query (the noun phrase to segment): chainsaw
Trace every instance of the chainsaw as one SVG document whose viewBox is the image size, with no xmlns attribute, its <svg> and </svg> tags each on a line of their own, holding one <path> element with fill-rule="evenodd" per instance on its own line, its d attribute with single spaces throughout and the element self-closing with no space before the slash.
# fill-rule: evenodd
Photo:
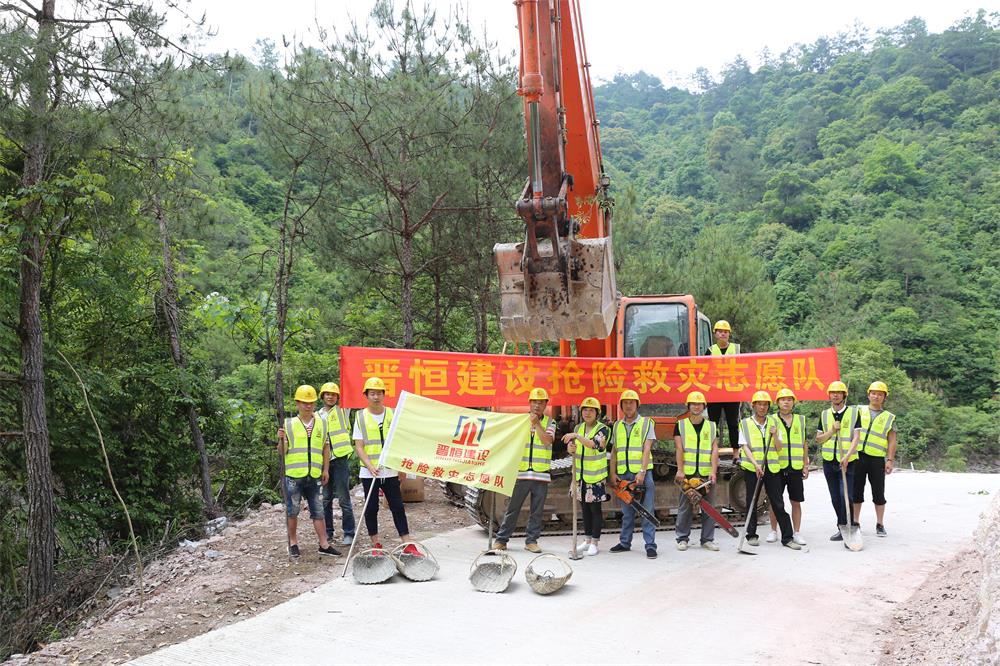
<svg viewBox="0 0 1000 666">
<path fill-rule="evenodd" d="M 630 481 L 623 479 L 619 479 L 617 487 L 612 487 L 614 494 L 625 504 L 633 508 L 638 514 L 658 527 L 660 526 L 660 521 L 649 511 L 641 504 L 645 493 L 645 487 L 637 485 L 635 481 Z"/>
<path fill-rule="evenodd" d="M 714 519 L 718 525 L 724 529 L 731 536 L 738 539 L 739 533 L 725 517 L 702 495 L 701 491 L 707 491 L 712 482 L 696 477 L 691 478 L 687 478 L 682 482 L 674 480 L 680 488 L 682 493 L 686 496 L 693 506 L 700 506 L 702 510 Z"/>
</svg>

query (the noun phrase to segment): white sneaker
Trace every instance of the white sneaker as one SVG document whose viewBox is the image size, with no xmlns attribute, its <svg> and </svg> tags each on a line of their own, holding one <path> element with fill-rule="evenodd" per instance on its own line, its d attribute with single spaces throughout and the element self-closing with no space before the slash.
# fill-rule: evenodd
<svg viewBox="0 0 1000 666">
<path fill-rule="evenodd" d="M 584 555 L 587 553 L 590 544 L 585 542 L 577 545 L 577 555 Z"/>
<path fill-rule="evenodd" d="M 586 555 L 593 556 L 598 554 L 599 550 L 596 544 L 592 543 L 587 548 Z"/>
<path fill-rule="evenodd" d="M 353 535 L 345 535 L 342 540 L 342 545 L 346 545 L 349 546 L 352 544 L 354 539 Z"/>
<path fill-rule="evenodd" d="M 807 545 L 805 539 L 796 531 L 793 535 L 793 541 L 800 545 Z"/>
<path fill-rule="evenodd" d="M 779 537 L 777 531 L 771 530 L 766 539 L 766 543 L 773 543 L 777 542 Z"/>
</svg>

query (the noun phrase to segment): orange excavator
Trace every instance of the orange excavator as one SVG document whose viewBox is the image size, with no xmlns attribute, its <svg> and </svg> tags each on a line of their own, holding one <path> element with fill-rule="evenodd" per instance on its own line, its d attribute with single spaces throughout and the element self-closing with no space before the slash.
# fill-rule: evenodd
<svg viewBox="0 0 1000 666">
<path fill-rule="evenodd" d="M 578 0 L 516 0 L 520 41 L 520 94 L 524 101 L 529 176 L 515 209 L 526 225 L 522 242 L 498 244 L 493 248 L 501 289 L 501 334 L 510 342 L 560 341 L 560 356 L 605 357 L 653 357 L 705 355 L 712 342 L 712 325 L 690 294 L 625 297 L 617 292 L 612 245 L 612 201 L 609 195 L 610 179 L 604 169 Z M 676 420 L 687 411 L 684 403 L 642 404 L 641 413 L 654 419 L 660 448 L 654 452 L 655 509 L 663 527 L 673 525 L 679 491 L 673 483 L 675 468 L 673 433 Z M 572 505 L 568 497 L 571 459 L 554 460 L 544 528 L 548 533 L 568 531 Z M 745 493 L 729 449 L 722 450 L 716 499 L 734 521 L 745 516 Z M 462 499 L 474 517 L 485 527 L 489 514 L 484 492 L 469 488 Z M 617 529 L 617 508 L 610 502 L 606 504 L 605 524 L 609 530 Z M 496 495 L 495 518 L 501 518 L 507 499 Z M 607 405 L 604 417 L 611 419 L 618 417 L 618 405 Z M 526 509 L 517 523 L 522 530 L 527 516 Z"/>
</svg>

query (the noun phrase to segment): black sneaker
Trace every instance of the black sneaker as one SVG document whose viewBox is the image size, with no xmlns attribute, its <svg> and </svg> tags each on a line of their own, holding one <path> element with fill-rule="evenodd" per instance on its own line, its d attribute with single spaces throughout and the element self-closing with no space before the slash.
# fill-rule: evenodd
<svg viewBox="0 0 1000 666">
<path fill-rule="evenodd" d="M 617 553 L 622 552 L 626 552 L 630 550 L 630 546 L 626 546 L 620 543 L 616 544 L 616 545 L 609 549 L 611 553 L 612 552 Z"/>
<path fill-rule="evenodd" d="M 657 551 L 656 549 L 651 547 L 647 547 L 646 550 L 646 554 L 647 558 L 652 559 L 656 559 L 657 557 Z"/>
<path fill-rule="evenodd" d="M 838 530 L 838 532 L 831 536 L 829 540 L 832 541 L 843 541 L 843 537 L 842 533 Z"/>
<path fill-rule="evenodd" d="M 759 537 L 756 535 L 751 535 L 746 538 L 747 543 L 751 546 L 755 547 L 759 546 Z"/>
<path fill-rule="evenodd" d="M 880 537 L 886 537 L 887 533 L 883 525 L 881 524 L 877 524 L 876 527 L 876 535 Z"/>
<path fill-rule="evenodd" d="M 290 557 L 296 558 L 300 557 L 300 553 L 299 548 L 297 544 L 293 544 L 288 547 L 288 553 Z"/>
<path fill-rule="evenodd" d="M 341 552 L 335 549 L 332 545 L 329 545 L 325 548 L 319 548 L 318 551 L 319 555 L 324 556 L 340 556 Z"/>
</svg>

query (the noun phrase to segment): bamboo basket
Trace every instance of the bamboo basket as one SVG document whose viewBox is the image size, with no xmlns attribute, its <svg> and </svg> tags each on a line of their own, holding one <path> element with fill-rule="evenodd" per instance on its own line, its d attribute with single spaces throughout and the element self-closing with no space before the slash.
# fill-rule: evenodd
<svg viewBox="0 0 1000 666">
<path fill-rule="evenodd" d="M 525 570 L 525 577 L 532 590 L 541 595 L 547 595 L 555 592 L 562 588 L 571 577 L 573 572 L 569 564 L 562 559 L 554 555 L 546 553 L 533 558 Z"/>
<path fill-rule="evenodd" d="M 389 580 L 398 571 L 393 558 L 385 553 L 384 548 L 379 556 L 374 553 L 375 549 L 367 549 L 357 554 L 352 561 L 352 573 L 356 581 L 361 584 L 378 584 Z"/>
<path fill-rule="evenodd" d="M 470 581 L 476 590 L 489 593 L 500 593 L 505 591 L 509 585 L 517 569 L 516 561 L 507 552 L 500 550 L 487 550 L 482 553 L 473 561 L 470 571 Z M 484 557 L 491 558 L 484 561 Z"/>
<path fill-rule="evenodd" d="M 389 555 L 394 562 L 397 570 L 405 577 L 412 581 L 421 582 L 427 581 L 433 578 L 439 570 L 440 566 L 436 559 L 423 543 L 417 542 L 400 543 Z M 402 552 L 405 547 L 412 543 L 420 554 L 416 555 Z"/>
</svg>

